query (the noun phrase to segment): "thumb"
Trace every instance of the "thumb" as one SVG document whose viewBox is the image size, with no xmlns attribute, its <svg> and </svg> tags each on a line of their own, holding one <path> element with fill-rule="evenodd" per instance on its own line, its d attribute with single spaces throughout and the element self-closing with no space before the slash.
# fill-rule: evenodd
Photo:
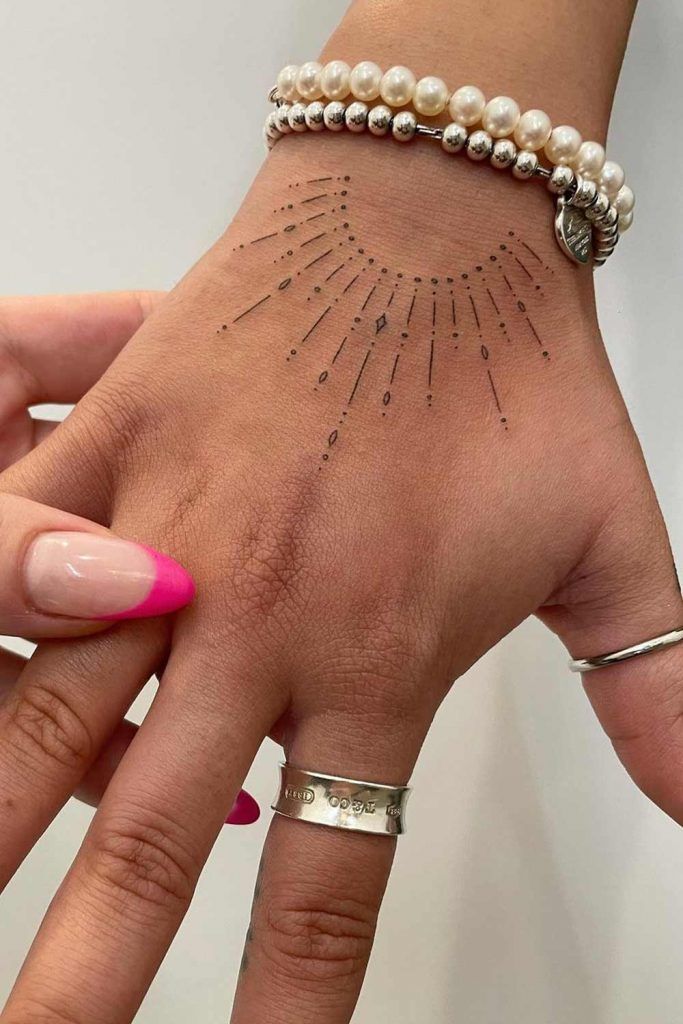
<svg viewBox="0 0 683 1024">
<path fill-rule="evenodd" d="M 194 584 L 189 574 L 173 559 L 145 546 L 119 538 L 104 528 L 82 518 L 9 494 L 0 494 L 0 633 L 32 638 L 67 637 L 93 632 L 116 620 L 162 615 L 175 611 L 189 603 L 194 595 Z"/>
<path fill-rule="evenodd" d="M 551 604 L 540 610 L 539 615 L 560 637 L 574 658 L 595 657 L 635 645 L 683 626 L 683 600 L 663 518 L 644 467 L 632 491 L 615 508 L 599 532 L 584 560 Z M 582 675 L 585 690 L 622 763 L 640 789 L 674 819 L 683 825 L 683 642 Z"/>
</svg>

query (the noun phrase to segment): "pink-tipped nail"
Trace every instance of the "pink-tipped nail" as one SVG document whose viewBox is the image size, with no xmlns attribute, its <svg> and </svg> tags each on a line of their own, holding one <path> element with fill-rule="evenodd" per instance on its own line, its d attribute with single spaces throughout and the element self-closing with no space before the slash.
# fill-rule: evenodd
<svg viewBox="0 0 683 1024">
<path fill-rule="evenodd" d="M 195 596 L 196 588 L 193 579 L 181 565 L 172 558 L 144 545 L 136 545 L 150 556 L 155 568 L 155 573 L 149 593 L 138 605 L 116 614 L 116 618 L 125 619 L 163 615 L 177 610 L 189 604 Z"/>
<path fill-rule="evenodd" d="M 195 585 L 190 575 L 174 560 L 150 548 L 112 536 L 91 533 L 62 531 L 43 533 L 37 537 L 28 552 L 24 570 L 27 593 L 34 607 L 43 612 L 72 617 L 113 621 L 160 615 L 175 611 L 189 603 L 195 595 Z"/>
<path fill-rule="evenodd" d="M 241 789 L 226 820 L 225 824 L 236 825 L 247 825 L 256 822 L 260 816 L 260 807 L 253 797 L 246 791 Z"/>
</svg>

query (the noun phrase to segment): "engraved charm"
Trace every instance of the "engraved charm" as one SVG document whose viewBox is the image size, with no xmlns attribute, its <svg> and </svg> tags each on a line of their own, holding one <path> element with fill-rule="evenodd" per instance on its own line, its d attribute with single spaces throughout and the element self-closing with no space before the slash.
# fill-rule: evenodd
<svg viewBox="0 0 683 1024">
<path fill-rule="evenodd" d="M 559 197 L 557 203 L 557 210 L 555 218 L 555 232 L 558 243 L 563 252 L 574 262 L 581 264 L 586 264 L 590 261 L 592 246 L 592 226 L 581 209 L 566 204 L 564 197 Z"/>
</svg>

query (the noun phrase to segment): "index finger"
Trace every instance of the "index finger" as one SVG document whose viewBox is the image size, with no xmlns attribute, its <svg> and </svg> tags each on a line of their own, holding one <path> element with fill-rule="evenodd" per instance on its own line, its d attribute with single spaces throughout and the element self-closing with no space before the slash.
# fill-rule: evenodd
<svg viewBox="0 0 683 1024">
<path fill-rule="evenodd" d="M 99 378 L 120 351 L 164 297 L 165 293 L 150 291 L 125 291 L 121 292 L 29 297 L 11 297 L 0 299 L 0 357 L 3 367 L 11 373 L 14 366 L 19 372 L 16 376 L 21 393 L 16 395 L 16 403 L 21 408 L 42 402 L 75 403 Z M 3 401 L 8 401 L 10 396 L 6 388 Z"/>
</svg>

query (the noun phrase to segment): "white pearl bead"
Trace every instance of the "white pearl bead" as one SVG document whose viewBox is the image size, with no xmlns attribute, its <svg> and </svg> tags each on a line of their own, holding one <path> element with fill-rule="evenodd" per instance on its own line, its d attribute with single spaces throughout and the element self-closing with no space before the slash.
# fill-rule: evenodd
<svg viewBox="0 0 683 1024">
<path fill-rule="evenodd" d="M 573 167 L 583 176 L 591 180 L 597 180 L 599 176 L 605 161 L 605 152 L 604 148 L 600 143 L 593 141 L 584 141 L 581 145 L 576 156 L 572 162 Z"/>
<path fill-rule="evenodd" d="M 567 164 L 573 161 L 577 154 L 582 143 L 582 138 L 579 132 L 572 126 L 562 125 L 553 129 L 549 139 L 545 146 L 545 154 L 553 164 Z"/>
<path fill-rule="evenodd" d="M 552 129 L 552 123 L 547 113 L 538 109 L 531 109 L 522 114 L 515 129 L 514 136 L 515 141 L 521 149 L 533 152 L 541 150 L 548 142 Z"/>
<path fill-rule="evenodd" d="M 350 86 L 352 94 L 358 99 L 366 102 L 376 99 L 380 94 L 380 86 L 382 78 L 382 70 L 376 63 L 369 61 L 362 61 L 353 68 L 350 77 Z"/>
<path fill-rule="evenodd" d="M 482 124 L 485 130 L 494 138 L 504 138 L 512 134 L 520 118 L 520 109 L 517 103 L 512 98 L 504 96 L 496 96 L 486 104 L 482 116 Z"/>
<path fill-rule="evenodd" d="M 310 61 L 302 65 L 299 69 L 296 82 L 297 91 L 303 97 L 308 100 L 315 100 L 320 98 L 323 94 L 320 80 L 322 68 L 320 64 L 316 62 Z"/>
<path fill-rule="evenodd" d="M 622 233 L 626 231 L 631 227 L 633 220 L 633 212 L 630 212 L 620 215 L 618 224 L 619 226 L 619 231 Z"/>
<path fill-rule="evenodd" d="M 484 94 L 475 86 L 467 85 L 456 90 L 451 97 L 449 104 L 449 112 L 454 122 L 466 126 L 470 126 L 479 122 L 486 103 Z"/>
<path fill-rule="evenodd" d="M 280 72 L 277 79 L 277 85 L 278 93 L 286 100 L 291 101 L 298 98 L 296 83 L 299 67 L 293 63 L 284 67 Z"/>
<path fill-rule="evenodd" d="M 413 103 L 418 113 L 427 116 L 435 116 L 441 113 L 446 107 L 449 97 L 448 88 L 443 80 L 434 76 L 426 76 L 418 81 L 414 89 Z"/>
<path fill-rule="evenodd" d="M 339 60 L 334 60 L 325 65 L 320 76 L 320 82 L 324 95 L 330 99 L 335 100 L 340 100 L 348 96 L 350 89 L 350 76 L 351 70 L 349 66 L 346 62 Z"/>
<path fill-rule="evenodd" d="M 616 195 L 613 201 L 616 208 L 620 215 L 631 213 L 633 211 L 635 203 L 635 196 L 632 189 L 627 185 L 623 185 Z"/>
<path fill-rule="evenodd" d="M 618 163 L 608 160 L 604 164 L 598 180 L 600 187 L 610 198 L 615 196 L 624 185 L 625 177 L 624 171 Z"/>
<path fill-rule="evenodd" d="M 380 94 L 385 103 L 393 107 L 401 107 L 409 103 L 413 97 L 416 81 L 414 74 L 405 66 L 393 66 L 382 76 L 380 87 Z"/>
</svg>

